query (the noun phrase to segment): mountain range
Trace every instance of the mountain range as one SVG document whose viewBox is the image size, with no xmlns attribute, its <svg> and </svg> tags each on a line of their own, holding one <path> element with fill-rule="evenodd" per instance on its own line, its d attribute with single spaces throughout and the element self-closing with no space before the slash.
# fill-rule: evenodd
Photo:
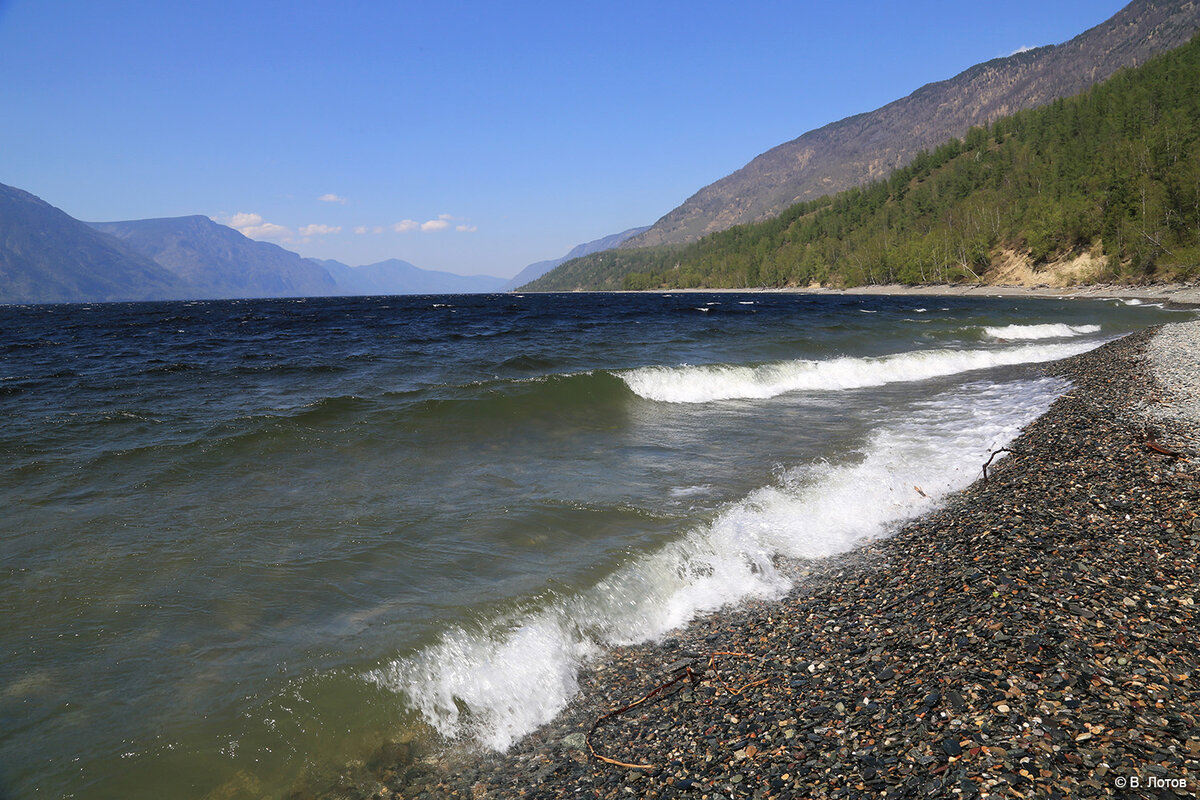
<svg viewBox="0 0 1200 800">
<path fill-rule="evenodd" d="M 192 289 L 187 281 L 114 237 L 96 230 L 23 190 L 0 184 L 0 302 L 18 303 L 35 302 L 49 303 L 124 300 L 148 300 L 182 296 Z"/>
<path fill-rule="evenodd" d="M 776 217 L 709 234 L 692 243 L 612 250 L 572 260 L 528 287 L 545 291 L 824 286 L 844 287 L 868 284 L 989 284 L 1060 285 L 1191 281 L 1200 275 L 1200 36 L 1186 44 L 1116 74 L 1076 96 L 971 128 L 962 139 L 951 139 L 877 182 L 795 204 Z"/>
<path fill-rule="evenodd" d="M 205 299 L 330 295 L 341 293 L 335 279 L 321 266 L 277 245 L 250 239 L 233 229 L 199 215 L 181 217 L 90 224 L 92 228 L 119 240 L 138 253 L 148 257 L 189 285 Z"/>
<path fill-rule="evenodd" d="M 648 230 L 650 226 L 644 226 L 629 229 L 619 233 L 609 235 L 577 246 L 560 258 L 536 262 L 527 266 L 500 288 L 505 291 L 517 289 L 541 277 L 566 261 L 617 247 L 630 238 Z"/>
<path fill-rule="evenodd" d="M 334 260 L 314 260 L 310 262 L 323 267 L 332 277 L 338 288 L 337 294 L 356 295 L 423 294 L 454 293 L 489 293 L 501 291 L 506 279 L 490 276 L 464 276 L 447 272 L 422 269 L 400 259 L 391 259 L 368 265 L 353 267 Z"/>
<path fill-rule="evenodd" d="M 448 272 L 424 269 L 397 258 L 355 267 L 338 261 L 307 258 L 274 244 L 254 240 L 203 215 L 113 222 L 83 223 L 26 191 L 0 184 L 0 303 L 38 303 L 189 299 L 222 299 L 268 297 L 470 293 L 488 293 L 512 290 L 548 272 L 563 261 L 614 247 L 646 228 L 636 228 L 579 245 L 561 258 L 531 264 L 511 279 L 489 276 L 464 276 Z"/>
<path fill-rule="evenodd" d="M 909 163 L 918 153 L 965 134 L 969 128 L 1078 93 L 1125 67 L 1136 66 L 1154 55 L 1185 44 L 1200 27 L 1200 4 L 1192 0 L 1134 0 L 1111 18 L 1062 44 L 1037 48 L 979 64 L 950 79 L 921 87 L 910 95 L 870 112 L 852 116 L 812 131 L 763 153 L 735 172 L 703 188 L 644 232 L 623 242 L 622 249 L 692 241 L 708 233 L 775 216 L 790 205 L 883 178 L 897 168 Z"/>
<path fill-rule="evenodd" d="M 571 267 L 576 259 L 603 251 L 632 254 L 640 248 L 697 241 L 702 236 L 757 220 L 773 219 L 790 206 L 882 179 L 920 155 L 981 125 L 1076 94 L 1120 71 L 1183 44 L 1200 28 L 1200 0 L 1134 0 L 1110 19 L 1065 43 L 1021 52 L 977 65 L 950 79 L 927 85 L 897 101 L 814 130 L 762 154 L 737 171 L 704 188 L 647 229 L 635 228 L 578 246 L 561 258 L 532 264 L 511 280 L 428 271 L 397 259 L 359 267 L 304 258 L 277 245 L 256 241 L 202 216 L 85 224 L 25 191 L 0 184 L 0 302 L 45 302 L 503 291 L 523 287 L 544 274 L 548 279 Z M 539 289 L 565 281 L 538 282 Z"/>
<path fill-rule="evenodd" d="M 499 292 L 506 279 L 488 276 L 466 276 L 424 269 L 396 259 L 353 268 L 339 262 L 308 259 L 274 244 L 252 240 L 235 230 L 202 216 L 91 223 L 79 221 L 27 191 L 0 184 L 0 303 L 51 303 L 190 299 Z"/>
</svg>

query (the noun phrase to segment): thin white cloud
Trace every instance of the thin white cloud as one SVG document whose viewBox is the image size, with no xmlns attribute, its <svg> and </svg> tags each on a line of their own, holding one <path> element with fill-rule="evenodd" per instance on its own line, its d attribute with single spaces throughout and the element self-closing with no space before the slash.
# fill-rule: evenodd
<svg viewBox="0 0 1200 800">
<path fill-rule="evenodd" d="M 287 227 L 273 223 L 266 222 L 260 214 L 240 212 L 233 215 L 225 224 L 237 230 L 245 236 L 254 239 L 273 239 L 286 240 L 292 236 L 292 232 Z"/>
<path fill-rule="evenodd" d="M 318 198 L 321 202 L 340 204 L 344 206 L 347 202 L 346 198 L 337 195 L 333 193 L 327 193 Z"/>
<path fill-rule="evenodd" d="M 1008 56 L 1011 56 L 1030 51 L 1037 48 L 1029 46 L 1021 46 L 1009 53 Z"/>
<path fill-rule="evenodd" d="M 368 233 L 368 226 L 358 226 L 354 228 L 354 234 L 359 235 L 363 235 Z"/>
<path fill-rule="evenodd" d="M 329 235 L 338 233 L 342 230 L 341 226 L 332 226 L 321 224 L 310 224 L 299 228 L 300 235 L 306 237 L 324 235 Z"/>
<path fill-rule="evenodd" d="M 453 224 L 454 230 L 461 232 L 473 232 L 477 230 L 476 226 L 467 224 L 462 218 L 449 214 L 441 214 L 436 218 L 421 222 L 411 219 L 407 219 L 394 223 L 391 227 L 395 232 L 402 233 L 416 231 L 431 233 L 450 229 Z M 454 225 L 455 221 L 460 224 Z"/>
</svg>

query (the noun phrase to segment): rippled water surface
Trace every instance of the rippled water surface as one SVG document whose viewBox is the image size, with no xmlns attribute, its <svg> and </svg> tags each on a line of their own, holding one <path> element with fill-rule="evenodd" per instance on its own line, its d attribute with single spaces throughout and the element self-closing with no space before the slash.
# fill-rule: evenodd
<svg viewBox="0 0 1200 800">
<path fill-rule="evenodd" d="M 666 295 L 511 295 L 0 307 L 0 797 L 257 797 L 281 794 L 411 728 L 499 749 L 553 716 L 573 693 L 579 664 L 613 644 L 651 638 L 721 605 L 787 591 L 790 562 L 838 552 L 889 531 L 977 477 L 980 465 L 1065 388 L 1037 368 L 1135 329 L 1182 316 L 1148 305 L 1103 301 L 670 294 Z"/>
</svg>

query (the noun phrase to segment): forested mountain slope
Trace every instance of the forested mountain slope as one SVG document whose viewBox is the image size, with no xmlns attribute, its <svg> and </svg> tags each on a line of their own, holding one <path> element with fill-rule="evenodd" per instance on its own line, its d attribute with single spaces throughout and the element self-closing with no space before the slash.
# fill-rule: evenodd
<svg viewBox="0 0 1200 800">
<path fill-rule="evenodd" d="M 910 95 L 871 112 L 856 115 L 809 132 L 758 156 L 744 167 L 702 189 L 642 234 L 621 245 L 625 248 L 692 241 L 708 233 L 767 218 L 800 201 L 809 200 L 886 177 L 894 169 L 908 163 L 921 149 L 932 149 L 953 137 L 962 137 L 968 129 L 1082 91 L 1124 67 L 1135 66 L 1188 41 L 1200 27 L 1200 4 L 1192 0 L 1135 0 L 1111 18 L 1063 44 L 1043 47 L 979 64 L 950 79 L 926 85 Z"/>
<path fill-rule="evenodd" d="M 545 290 L 687 287 L 781 287 L 819 283 L 838 286 L 899 282 L 920 283 L 983 279 L 1016 253 L 1035 266 L 1084 254 L 1094 256 L 1100 272 L 1089 277 L 1108 280 L 1180 279 L 1198 275 L 1200 260 L 1200 42 L 1199 38 L 1136 69 L 1125 70 L 1083 94 L 971 129 L 963 139 L 953 139 L 872 185 L 794 205 L 776 218 L 712 234 L 692 244 L 605 252 L 568 262 L 527 288 Z"/>
</svg>

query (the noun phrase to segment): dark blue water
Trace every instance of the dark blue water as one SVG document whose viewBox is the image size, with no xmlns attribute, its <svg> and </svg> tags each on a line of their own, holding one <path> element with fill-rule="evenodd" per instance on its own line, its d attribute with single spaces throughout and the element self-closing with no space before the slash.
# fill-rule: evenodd
<svg viewBox="0 0 1200 800">
<path fill-rule="evenodd" d="M 0 307 L 0 797 L 261 797 L 314 781 L 405 731 L 502 748 L 552 716 L 573 693 L 579 664 L 614 644 L 656 635 L 723 604 L 780 594 L 791 584 L 786 564 L 839 551 L 889 531 L 976 477 L 979 465 L 1065 388 L 1040 376 L 1039 365 L 1174 315 L 1161 309 L 1120 303 L 752 294 L 459 296 Z"/>
</svg>

